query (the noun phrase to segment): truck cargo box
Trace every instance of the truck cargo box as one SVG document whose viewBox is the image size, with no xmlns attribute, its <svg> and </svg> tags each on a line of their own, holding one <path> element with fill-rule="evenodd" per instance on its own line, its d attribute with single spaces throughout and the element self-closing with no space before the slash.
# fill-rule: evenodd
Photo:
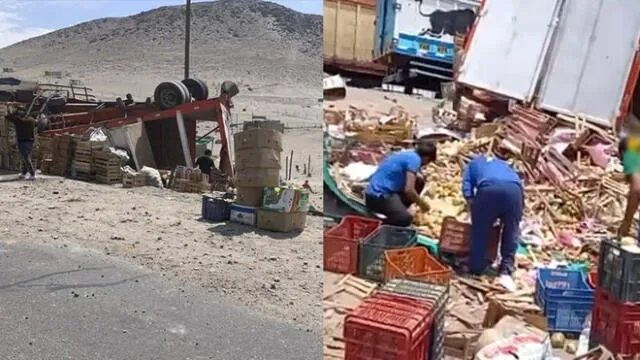
<svg viewBox="0 0 640 360">
<path fill-rule="evenodd" d="M 472 29 L 465 55 L 457 80 L 462 85 L 485 90 L 525 102 L 531 102 L 541 109 L 564 114 L 581 116 L 593 123 L 609 127 L 615 127 L 627 119 L 631 110 L 640 111 L 640 96 L 637 90 L 640 61 L 638 54 L 640 26 L 640 1 L 623 0 L 599 1 L 565 0 L 485 0 L 481 10 L 482 15 Z"/>
<path fill-rule="evenodd" d="M 454 45 L 454 36 L 459 33 L 466 33 L 473 23 L 475 18 L 475 12 L 481 1 L 467 0 L 378 0 L 377 9 L 376 40 L 375 57 L 377 58 L 394 53 L 452 64 L 455 56 Z"/>
<path fill-rule="evenodd" d="M 373 63 L 373 50 L 375 42 L 375 27 L 376 7 L 375 0 L 324 0 L 324 12 L 324 63 L 351 71 L 372 73 L 379 74 L 384 73 L 385 67 L 379 64 Z"/>
</svg>

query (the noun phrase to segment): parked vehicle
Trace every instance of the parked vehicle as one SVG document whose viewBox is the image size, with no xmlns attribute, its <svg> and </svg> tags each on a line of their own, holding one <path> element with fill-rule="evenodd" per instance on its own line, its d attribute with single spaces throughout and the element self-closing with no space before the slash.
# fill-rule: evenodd
<svg viewBox="0 0 640 360">
<path fill-rule="evenodd" d="M 373 53 L 375 41 L 376 0 L 324 0 L 324 35 L 323 40 L 324 44 L 324 61 L 325 67 L 331 67 L 345 71 L 364 74 L 381 76 L 385 75 L 386 69 L 384 65 L 373 62 Z"/>
<path fill-rule="evenodd" d="M 374 55 L 377 61 L 388 66 L 391 74 L 385 78 L 384 82 L 403 84 L 407 88 L 418 87 L 429 88 L 428 83 L 439 85 L 440 81 L 451 81 L 453 77 L 453 67 L 455 55 L 454 41 L 456 36 L 466 34 L 474 23 L 476 16 L 476 11 L 480 4 L 480 0 L 378 0 L 376 19 L 376 41 Z"/>
<path fill-rule="evenodd" d="M 525 1 L 484 0 L 481 11 L 482 15 L 471 30 L 463 62 L 456 80 L 460 85 L 484 90 L 534 105 L 539 109 L 555 113 L 580 116 L 593 123 L 609 127 L 618 127 L 629 118 L 640 115 L 640 90 L 637 83 L 640 70 L 640 57 L 638 50 L 640 43 L 640 2 L 623 1 L 541 0 Z"/>
</svg>

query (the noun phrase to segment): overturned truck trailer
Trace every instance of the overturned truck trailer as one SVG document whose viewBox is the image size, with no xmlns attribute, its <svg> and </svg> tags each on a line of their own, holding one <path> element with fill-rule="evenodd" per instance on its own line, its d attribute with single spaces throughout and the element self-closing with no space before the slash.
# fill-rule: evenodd
<svg viewBox="0 0 640 360">
<path fill-rule="evenodd" d="M 479 11 L 480 15 L 472 28 L 466 45 L 464 57 L 456 79 L 460 85 L 483 90 L 534 105 L 539 109 L 551 112 L 582 117 L 588 121 L 602 126 L 620 128 L 626 120 L 640 117 L 640 89 L 637 84 L 640 70 L 640 58 L 638 54 L 640 27 L 640 1 L 630 0 L 537 0 L 484 0 Z"/>
</svg>

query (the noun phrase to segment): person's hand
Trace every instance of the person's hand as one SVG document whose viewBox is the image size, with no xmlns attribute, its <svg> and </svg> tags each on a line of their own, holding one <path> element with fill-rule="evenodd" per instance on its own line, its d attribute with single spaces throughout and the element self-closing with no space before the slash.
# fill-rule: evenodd
<svg viewBox="0 0 640 360">
<path fill-rule="evenodd" d="M 623 220 L 618 229 L 617 235 L 620 240 L 623 237 L 628 236 L 630 230 L 631 222 L 627 220 Z"/>
<path fill-rule="evenodd" d="M 421 200 L 418 204 L 418 205 L 423 212 L 428 212 L 430 210 L 430 206 L 426 200 L 422 199 Z"/>
</svg>

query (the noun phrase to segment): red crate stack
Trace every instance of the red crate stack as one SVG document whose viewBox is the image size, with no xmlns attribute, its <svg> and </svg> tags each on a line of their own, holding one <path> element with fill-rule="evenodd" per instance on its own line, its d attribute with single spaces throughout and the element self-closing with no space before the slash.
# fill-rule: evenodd
<svg viewBox="0 0 640 360">
<path fill-rule="evenodd" d="M 612 352 L 625 357 L 630 357 L 640 353 L 640 305 L 631 303 L 625 303 L 618 300 L 600 288 L 596 289 L 594 308 L 592 312 L 592 325 L 590 335 L 592 343 L 602 345 Z"/>
<path fill-rule="evenodd" d="M 428 360 L 427 352 L 434 316 L 434 301 L 399 296 L 389 293 L 378 293 L 369 297 L 356 309 L 345 317 L 344 336 L 346 345 L 345 360 L 372 360 L 376 359 L 395 360 Z"/>
</svg>

